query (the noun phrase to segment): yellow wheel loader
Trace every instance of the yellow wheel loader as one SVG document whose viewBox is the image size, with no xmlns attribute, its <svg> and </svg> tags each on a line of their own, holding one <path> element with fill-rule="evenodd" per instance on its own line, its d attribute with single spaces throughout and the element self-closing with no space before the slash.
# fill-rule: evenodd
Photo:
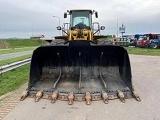
<svg viewBox="0 0 160 120">
<path fill-rule="evenodd" d="M 66 18 L 69 14 L 70 18 L 70 23 L 66 24 L 69 26 L 67 30 L 65 27 L 66 23 L 63 27 L 58 26 L 57 29 L 62 31 L 63 35 L 61 36 L 56 36 L 54 40 L 47 40 L 51 43 L 48 45 L 39 47 L 34 50 L 31 61 L 29 82 L 28 87 L 22 94 L 22 96 L 20 100 L 24 100 L 27 96 L 32 97 L 37 101 L 41 98 L 49 99 L 53 103 L 57 100 L 68 101 L 69 106 L 75 101 L 86 101 L 87 105 L 91 104 L 91 101 L 96 101 L 103 100 L 106 104 L 110 99 L 112 100 L 118 98 L 123 102 L 128 98 L 135 97 L 137 101 L 140 101 L 140 97 L 134 90 L 132 84 L 132 79 L 130 63 L 129 57 L 127 51 L 122 47 L 111 44 L 105 41 L 106 36 L 100 35 L 100 30 L 104 30 L 104 26 L 99 27 L 99 22 L 92 23 L 92 16 L 98 17 L 98 13 L 93 10 L 67 10 L 67 13 L 64 13 L 64 18 Z M 96 30 L 95 25 L 98 25 L 97 29 Z"/>
</svg>

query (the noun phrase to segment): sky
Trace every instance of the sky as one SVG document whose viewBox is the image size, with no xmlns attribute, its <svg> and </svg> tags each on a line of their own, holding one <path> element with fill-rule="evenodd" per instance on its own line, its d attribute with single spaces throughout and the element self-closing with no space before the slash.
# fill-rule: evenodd
<svg viewBox="0 0 160 120">
<path fill-rule="evenodd" d="M 117 30 L 123 25 L 127 27 L 124 34 L 128 35 L 129 34 L 135 34 L 160 33 L 160 0 L 121 0 L 0 0 L 0 38 L 15 38 L 13 37 L 22 38 L 28 38 L 34 35 L 45 35 L 46 38 L 50 38 L 56 36 L 60 34 L 56 29 L 57 26 L 59 26 L 59 19 L 61 24 L 69 22 L 69 18 L 65 19 L 63 17 L 64 13 L 68 10 L 75 9 L 89 9 L 94 10 L 98 12 L 98 18 L 93 17 L 93 22 L 99 22 L 101 26 L 105 26 L 105 30 L 100 33 L 105 35 L 109 34 L 121 36 L 121 33 Z M 58 17 L 52 17 L 56 15 Z"/>
</svg>

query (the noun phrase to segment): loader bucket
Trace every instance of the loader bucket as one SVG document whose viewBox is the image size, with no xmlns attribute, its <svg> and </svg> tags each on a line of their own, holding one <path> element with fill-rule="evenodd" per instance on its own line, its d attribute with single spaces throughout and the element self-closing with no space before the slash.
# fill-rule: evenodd
<svg viewBox="0 0 160 120">
<path fill-rule="evenodd" d="M 112 99 L 119 98 L 129 98 L 133 96 L 132 88 L 131 75 L 131 70 L 130 63 L 127 51 L 123 47 L 112 45 L 101 45 L 95 44 L 89 41 L 80 41 L 72 41 L 62 45 L 42 46 L 34 50 L 31 61 L 30 72 L 30 78 L 28 86 L 29 95 L 33 97 L 38 91 L 42 91 L 43 95 L 43 98 L 52 99 L 52 95 L 55 91 L 57 97 L 55 98 L 62 100 L 70 100 L 70 99 L 79 101 L 88 100 Z"/>
</svg>

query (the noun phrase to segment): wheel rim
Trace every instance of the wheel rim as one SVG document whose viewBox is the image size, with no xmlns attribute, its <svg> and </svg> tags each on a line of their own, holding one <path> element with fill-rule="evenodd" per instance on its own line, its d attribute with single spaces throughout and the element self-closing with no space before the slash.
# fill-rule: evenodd
<svg viewBox="0 0 160 120">
<path fill-rule="evenodd" d="M 153 48 L 157 48 L 157 45 L 155 44 L 153 44 Z"/>
</svg>

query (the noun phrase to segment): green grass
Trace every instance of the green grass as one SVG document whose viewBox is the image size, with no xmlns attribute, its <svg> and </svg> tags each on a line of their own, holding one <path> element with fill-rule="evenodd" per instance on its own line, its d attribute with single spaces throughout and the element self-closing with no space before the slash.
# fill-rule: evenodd
<svg viewBox="0 0 160 120">
<path fill-rule="evenodd" d="M 4 54 L 9 53 L 22 51 L 33 50 L 37 47 L 40 46 L 44 45 L 48 42 L 38 39 L 0 39 L 0 54 Z"/>
<path fill-rule="evenodd" d="M 3 65 L 15 62 L 21 60 L 26 59 L 31 57 L 33 55 L 29 54 L 31 55 L 26 55 L 14 58 L 3 60 L 0 61 L 0 65 Z"/>
<path fill-rule="evenodd" d="M 130 54 L 144 55 L 149 55 L 156 56 L 160 56 L 160 49 L 156 49 L 142 48 L 134 48 L 128 47 L 124 47 L 128 52 Z"/>
<path fill-rule="evenodd" d="M 0 54 L 4 54 L 18 52 L 27 51 L 36 49 L 38 46 L 37 47 L 35 46 L 33 47 L 28 47 L 18 48 L 14 48 L 3 50 L 0 49 Z"/>
<path fill-rule="evenodd" d="M 1 76 L 0 74 L 0 90 L 1 88 L 0 93 L 0 95 L 2 95 L 6 93 L 7 93 L 19 88 L 20 86 L 21 88 L 21 85 L 27 82 L 28 82 L 29 72 L 29 65 L 26 65 L 21 67 L 10 71 L 2 74 Z"/>
<path fill-rule="evenodd" d="M 40 46 L 45 44 L 46 42 L 39 39 L 2 39 L 4 40 L 0 40 L 0 43 L 8 43 L 8 47 L 11 48 L 27 47 L 36 46 Z"/>
</svg>

